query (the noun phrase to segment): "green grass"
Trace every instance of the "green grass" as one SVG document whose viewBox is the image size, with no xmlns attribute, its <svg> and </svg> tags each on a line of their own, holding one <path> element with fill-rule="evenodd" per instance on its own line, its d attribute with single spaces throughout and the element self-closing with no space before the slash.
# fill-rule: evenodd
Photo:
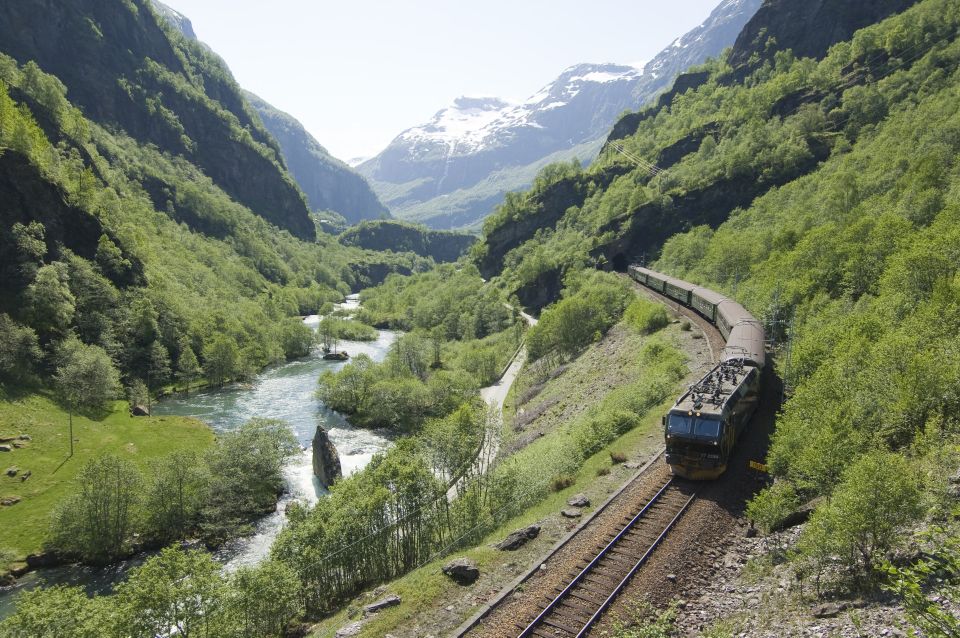
<svg viewBox="0 0 960 638">
<path fill-rule="evenodd" d="M 492 545 L 514 530 L 557 515 L 572 495 L 581 492 L 587 492 L 594 504 L 587 512 L 600 505 L 611 492 L 636 470 L 618 469 L 612 476 L 597 478 L 599 468 L 611 466 L 609 453 L 612 449 L 627 451 L 634 457 L 646 456 L 659 445 L 660 414 L 670 406 L 665 404 L 651 410 L 640 425 L 611 443 L 608 447 L 589 458 L 574 475 L 575 483 L 561 492 L 552 493 L 540 502 L 500 526 L 475 547 L 443 556 L 404 576 L 389 583 L 387 589 L 403 598 L 401 605 L 384 610 L 365 622 L 360 637 L 373 638 L 418 623 L 424 628 L 425 613 L 441 609 L 463 594 L 467 588 L 454 584 L 440 569 L 453 557 L 465 556 L 475 561 L 482 575 L 505 563 L 515 562 L 522 568 L 553 544 L 552 540 L 542 548 L 505 552 L 494 549 Z M 329 638 L 342 626 L 361 617 L 360 608 L 369 601 L 358 602 L 318 624 L 311 635 L 315 638 Z M 461 622 L 478 610 L 479 604 L 469 609 L 454 605 Z M 472 592 L 479 598 L 486 588 Z M 506 580 L 497 584 L 498 588 L 506 584 Z"/>
<path fill-rule="evenodd" d="M 92 418 L 73 415 L 74 455 L 69 459 L 68 414 L 47 396 L 39 395 L 11 398 L 0 393 L 0 436 L 30 435 L 31 439 L 23 448 L 0 453 L 0 496 L 21 496 L 21 502 L 9 507 L 0 507 L 0 550 L 9 550 L 19 559 L 41 550 L 48 528 L 51 513 L 57 504 L 71 492 L 74 478 L 85 462 L 102 454 L 111 453 L 130 459 L 145 469 L 148 461 L 180 448 L 200 450 L 212 444 L 214 436 L 211 430 L 199 420 L 181 417 L 130 417 L 125 402 L 115 402 L 113 411 L 104 416 Z M 14 466 L 20 468 L 17 477 L 8 477 L 4 470 Z M 20 476 L 27 471 L 31 472 L 30 479 L 21 483 Z"/>
</svg>

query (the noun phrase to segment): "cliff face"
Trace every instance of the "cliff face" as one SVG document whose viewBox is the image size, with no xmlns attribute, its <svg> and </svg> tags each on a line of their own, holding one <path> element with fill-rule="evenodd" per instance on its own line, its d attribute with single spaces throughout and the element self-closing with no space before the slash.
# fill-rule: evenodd
<svg viewBox="0 0 960 638">
<path fill-rule="evenodd" d="M 277 109 L 254 94 L 246 92 L 247 99 L 257 111 L 266 128 L 277 140 L 288 168 L 305 194 L 312 211 L 333 211 L 341 215 L 351 224 L 365 220 L 389 217 L 390 213 L 373 192 L 366 180 L 344 163 L 330 155 L 322 145 L 306 131 L 300 122 L 288 114 Z"/>
<path fill-rule="evenodd" d="M 764 4 L 748 22 L 738 36 L 728 59 L 729 63 L 736 67 L 750 63 L 752 57 L 756 60 L 770 59 L 777 50 L 791 49 L 797 57 L 822 58 L 833 44 L 849 39 L 856 30 L 878 22 L 891 15 L 901 12 L 915 4 L 918 0 L 807 0 L 800 2 L 793 0 L 765 0 Z"/>
<path fill-rule="evenodd" d="M 0 48 L 22 64 L 32 60 L 65 83 L 70 100 L 82 109 L 87 117 L 99 123 L 121 129 L 141 143 L 150 143 L 173 155 L 181 155 L 202 169 L 227 194 L 268 220 L 302 238 L 312 239 L 316 233 L 303 196 L 283 166 L 277 146 L 246 103 L 240 90 L 222 62 L 196 42 L 188 40 L 167 25 L 146 0 L 76 0 L 68 3 L 51 0 L 23 0 L 0 4 Z"/>
<path fill-rule="evenodd" d="M 393 220 L 382 220 L 363 223 L 349 229 L 339 236 L 340 243 L 347 246 L 353 246 L 378 251 L 412 252 L 424 257 L 429 257 L 438 262 L 452 262 L 458 260 L 478 239 L 472 235 L 447 231 L 434 231 L 427 228 Z"/>
<path fill-rule="evenodd" d="M 324 428 L 318 425 L 312 443 L 313 465 L 314 474 L 324 488 L 328 488 L 336 481 L 343 477 L 338 453 Z"/>
</svg>

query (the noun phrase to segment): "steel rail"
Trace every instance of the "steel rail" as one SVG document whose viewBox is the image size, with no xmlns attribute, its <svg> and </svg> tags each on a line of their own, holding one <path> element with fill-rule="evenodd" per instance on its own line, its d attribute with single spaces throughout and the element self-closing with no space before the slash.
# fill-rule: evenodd
<svg viewBox="0 0 960 638">
<path fill-rule="evenodd" d="M 518 638 L 530 636 L 535 629 L 543 624 L 546 619 L 556 608 L 586 577 L 609 552 L 617 546 L 620 542 L 636 525 L 675 483 L 672 476 L 631 520 L 623 528 L 571 581 L 538 615 L 519 635 Z M 578 633 L 577 638 L 583 636 L 609 606 L 630 579 L 646 561 L 695 498 L 695 492 L 684 503 L 678 512 L 660 533 L 657 538 L 634 565 Z"/>
</svg>

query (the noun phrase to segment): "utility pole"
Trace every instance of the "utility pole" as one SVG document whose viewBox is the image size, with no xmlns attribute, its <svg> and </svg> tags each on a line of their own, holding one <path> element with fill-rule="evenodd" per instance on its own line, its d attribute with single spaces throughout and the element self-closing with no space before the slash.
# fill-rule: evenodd
<svg viewBox="0 0 960 638">
<path fill-rule="evenodd" d="M 74 454 L 74 437 L 73 432 L 72 413 L 74 409 L 74 400 L 71 398 L 68 411 L 69 431 L 69 442 L 70 452 L 69 456 L 71 459 Z"/>
</svg>

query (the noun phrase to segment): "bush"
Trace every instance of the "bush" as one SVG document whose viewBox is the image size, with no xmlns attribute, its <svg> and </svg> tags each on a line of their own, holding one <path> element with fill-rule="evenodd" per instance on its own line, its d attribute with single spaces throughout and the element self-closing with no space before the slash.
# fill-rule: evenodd
<svg viewBox="0 0 960 638">
<path fill-rule="evenodd" d="M 562 474 L 552 478 L 550 482 L 550 489 L 554 492 L 559 492 L 571 486 L 575 483 L 575 477 L 567 474 Z"/>
<path fill-rule="evenodd" d="M 611 451 L 609 453 L 612 464 L 618 464 L 626 462 L 628 458 L 627 454 L 621 451 Z"/>
<path fill-rule="evenodd" d="M 921 492 L 917 478 L 911 467 L 903 457 L 889 452 L 870 452 L 849 466 L 829 501 L 814 512 L 800 539 L 801 556 L 813 563 L 819 578 L 827 564 L 836 558 L 857 580 L 871 580 L 874 568 L 898 538 L 903 527 L 917 519 L 921 513 Z"/>
<path fill-rule="evenodd" d="M 624 319 L 629 325 L 642 334 L 651 334 L 669 325 L 669 317 L 663 305 L 638 297 L 630 304 L 625 313 Z M 687 322 L 687 330 L 690 330 L 689 322 Z"/>
</svg>

